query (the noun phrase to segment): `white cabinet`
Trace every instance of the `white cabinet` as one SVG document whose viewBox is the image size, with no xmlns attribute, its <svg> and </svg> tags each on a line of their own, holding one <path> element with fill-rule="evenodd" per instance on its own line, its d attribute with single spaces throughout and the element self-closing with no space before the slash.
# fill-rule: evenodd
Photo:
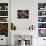
<svg viewBox="0 0 46 46">
<path fill-rule="evenodd" d="M 42 37 L 38 38 L 38 46 L 46 46 L 46 38 Z"/>
<path fill-rule="evenodd" d="M 0 45 L 8 45 L 8 37 L 5 37 L 5 35 L 0 35 Z"/>
<path fill-rule="evenodd" d="M 10 1 L 12 0 L 0 0 L 0 45 L 8 45 L 9 41 L 8 40 L 9 35 L 8 37 L 9 32 L 8 34 L 8 32 L 10 28 L 10 14 L 11 16 L 10 9 Z"/>
</svg>

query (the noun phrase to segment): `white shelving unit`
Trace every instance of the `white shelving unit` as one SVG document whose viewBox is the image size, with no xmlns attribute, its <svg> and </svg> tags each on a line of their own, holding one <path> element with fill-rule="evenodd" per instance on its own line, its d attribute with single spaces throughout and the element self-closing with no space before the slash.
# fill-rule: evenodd
<svg viewBox="0 0 46 46">
<path fill-rule="evenodd" d="M 0 45 L 8 45 L 8 24 L 9 22 L 8 21 L 9 18 L 8 18 L 8 3 L 0 3 L 0 29 L 1 31 L 0 31 L 0 36 L 1 36 L 0 38 L 2 38 L 0 39 L 0 43 L 2 43 L 2 44 L 0 44 Z M 6 7 L 5 7 L 6 6 Z M 4 29 L 3 29 L 4 28 Z M 4 36 L 4 37 L 3 36 Z M 2 37 L 3 37 L 3 38 Z"/>
<path fill-rule="evenodd" d="M 38 6 L 38 30 L 40 34 L 40 31 L 46 31 L 46 3 L 39 3 Z M 43 37 L 46 37 L 46 35 L 44 36 Z M 43 33 L 42 35 L 44 35 Z M 41 37 L 43 36 L 39 36 Z M 41 8 L 43 9 L 40 9 Z"/>
</svg>

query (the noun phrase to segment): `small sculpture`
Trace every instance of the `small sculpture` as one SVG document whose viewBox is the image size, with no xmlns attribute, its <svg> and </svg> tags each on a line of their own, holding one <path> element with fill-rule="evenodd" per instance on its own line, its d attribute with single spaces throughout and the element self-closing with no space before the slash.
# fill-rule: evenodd
<svg viewBox="0 0 46 46">
<path fill-rule="evenodd" d="M 34 30 L 35 27 L 33 25 L 29 27 L 29 30 Z"/>
<path fill-rule="evenodd" d="M 13 23 L 11 23 L 11 30 L 16 30 L 16 25 L 15 27 Z"/>
</svg>

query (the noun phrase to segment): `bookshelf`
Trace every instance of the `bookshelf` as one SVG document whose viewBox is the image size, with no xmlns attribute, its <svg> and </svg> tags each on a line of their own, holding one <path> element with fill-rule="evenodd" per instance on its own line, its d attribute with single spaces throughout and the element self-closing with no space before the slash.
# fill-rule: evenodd
<svg viewBox="0 0 46 46">
<path fill-rule="evenodd" d="M 46 37 L 46 3 L 38 3 L 38 27 L 39 37 Z M 43 33 L 44 31 L 44 35 Z"/>
<path fill-rule="evenodd" d="M 0 3 L 0 35 L 5 35 L 5 37 L 8 37 L 8 3 Z"/>
</svg>

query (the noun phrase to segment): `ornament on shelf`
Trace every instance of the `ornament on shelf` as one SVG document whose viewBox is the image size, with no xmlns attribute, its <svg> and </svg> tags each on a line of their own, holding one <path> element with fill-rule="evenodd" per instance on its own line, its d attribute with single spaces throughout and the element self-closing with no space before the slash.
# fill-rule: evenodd
<svg viewBox="0 0 46 46">
<path fill-rule="evenodd" d="M 34 30 L 35 27 L 32 25 L 29 27 L 29 30 Z"/>
<path fill-rule="evenodd" d="M 16 30 L 16 26 L 12 23 L 11 24 L 11 30 Z"/>
</svg>

